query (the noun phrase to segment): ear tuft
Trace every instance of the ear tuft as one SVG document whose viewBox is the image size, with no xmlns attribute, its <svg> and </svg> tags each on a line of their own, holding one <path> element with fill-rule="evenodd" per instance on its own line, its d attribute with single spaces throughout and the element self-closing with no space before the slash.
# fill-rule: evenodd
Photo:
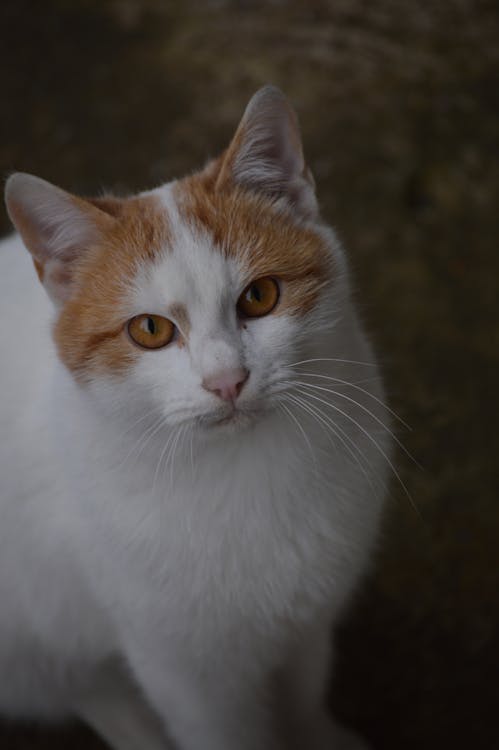
<svg viewBox="0 0 499 750">
<path fill-rule="evenodd" d="M 15 173 L 6 181 L 5 198 L 8 213 L 13 223 L 19 232 L 25 245 L 32 255 L 38 273 L 51 297 L 58 304 L 69 295 L 71 274 L 71 264 L 78 256 L 99 239 L 105 226 L 114 221 L 109 215 L 87 201 L 72 195 L 42 179 L 26 173 Z"/>
<path fill-rule="evenodd" d="M 231 182 L 241 185 L 253 191 L 262 193 L 275 200 L 282 199 L 301 216 L 307 218 L 316 217 L 318 212 L 314 189 L 314 180 L 305 163 L 297 116 L 284 95 L 277 87 L 268 85 L 259 90 L 249 102 L 233 139 L 223 159 L 220 173 L 217 180 L 217 188 L 222 188 Z"/>
</svg>

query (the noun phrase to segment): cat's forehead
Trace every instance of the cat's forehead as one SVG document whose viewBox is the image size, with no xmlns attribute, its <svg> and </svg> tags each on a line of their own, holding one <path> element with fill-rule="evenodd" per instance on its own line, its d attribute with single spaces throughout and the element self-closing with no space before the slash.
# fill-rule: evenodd
<svg viewBox="0 0 499 750">
<path fill-rule="evenodd" d="M 168 227 L 168 232 L 155 237 L 155 250 L 143 256 L 143 262 L 135 263 L 134 302 L 138 306 L 182 303 L 208 312 L 211 305 L 219 306 L 234 299 L 250 281 L 262 276 L 273 275 L 285 281 L 288 291 L 281 311 L 303 313 L 312 308 L 320 289 L 331 273 L 331 256 L 323 240 L 316 232 L 292 222 L 289 217 L 270 208 L 268 203 L 241 191 L 219 194 L 211 191 L 202 178 L 196 176 L 163 186 L 141 199 L 154 205 L 154 213 L 146 210 L 147 221 L 153 214 Z M 150 230 L 144 232 L 144 236 L 155 234 Z"/>
<path fill-rule="evenodd" d="M 168 218 L 169 231 L 158 251 L 142 264 L 137 266 L 137 272 L 134 281 L 134 304 L 137 308 L 154 310 L 177 304 L 181 304 L 190 308 L 208 311 L 210 306 L 223 304 L 224 299 L 234 295 L 234 288 L 242 284 L 247 274 L 243 264 L 229 255 L 217 244 L 213 235 L 208 229 L 182 215 L 181 208 L 177 202 L 173 185 L 166 185 L 153 195 L 157 205 Z"/>
<path fill-rule="evenodd" d="M 201 173 L 125 201 L 101 200 L 97 204 L 117 217 L 110 230 L 106 227 L 102 242 L 84 257 L 78 269 L 74 292 L 62 308 L 54 332 L 61 359 L 76 373 L 96 370 L 123 371 L 142 354 L 122 336 L 127 320 L 134 315 L 152 313 L 169 316 L 185 330 L 200 334 L 207 325 L 223 327 L 233 318 L 237 297 L 249 281 L 268 275 L 278 278 L 281 283 L 281 297 L 273 315 L 305 316 L 313 310 L 322 291 L 335 274 L 334 260 L 327 239 L 315 228 L 295 222 L 288 213 L 276 211 L 271 202 L 236 188 L 227 192 L 215 192 Z"/>
</svg>

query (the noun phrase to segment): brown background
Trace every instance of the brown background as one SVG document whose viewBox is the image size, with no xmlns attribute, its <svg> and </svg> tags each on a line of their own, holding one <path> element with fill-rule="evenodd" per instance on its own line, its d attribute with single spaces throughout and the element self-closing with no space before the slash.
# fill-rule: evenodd
<svg viewBox="0 0 499 750">
<path fill-rule="evenodd" d="M 105 187 L 123 191 L 151 186 L 195 168 L 225 145 L 251 93 L 267 81 L 284 88 L 299 112 L 309 161 L 314 172 L 324 215 L 335 224 L 351 253 L 360 304 L 384 363 L 391 404 L 413 428 L 401 437 L 424 470 L 398 456 L 398 468 L 420 512 L 418 516 L 394 481 L 381 549 L 374 568 L 341 631 L 342 659 L 332 694 L 337 712 L 365 733 L 378 750 L 498 749 L 499 745 L 499 649 L 498 362 L 499 356 L 498 249 L 499 5 L 485 0 L 328 0 L 255 2 L 233 1 L 89 0 L 3 1 L 0 6 L 0 170 L 5 177 L 14 168 L 33 172 L 75 191 L 94 193 Z M 104 746 L 87 731 L 77 728 L 60 732 L 4 725 L 0 727 L 1 750 L 95 750 Z M 9 229 L 3 212 L 0 228 Z"/>
</svg>

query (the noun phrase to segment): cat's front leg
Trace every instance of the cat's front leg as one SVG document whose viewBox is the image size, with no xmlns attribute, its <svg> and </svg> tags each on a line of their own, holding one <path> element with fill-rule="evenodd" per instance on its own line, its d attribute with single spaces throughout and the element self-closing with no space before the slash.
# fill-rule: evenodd
<svg viewBox="0 0 499 750">
<path fill-rule="evenodd" d="M 165 672 L 158 670 L 158 661 L 149 667 L 143 663 L 142 668 L 149 699 L 161 716 L 178 750 L 368 750 L 367 744 L 356 734 L 337 724 L 327 712 L 318 694 L 309 691 L 310 683 L 295 691 L 296 701 L 287 701 L 288 694 L 280 683 L 267 674 L 257 684 L 247 680 L 246 675 L 223 669 L 213 672 L 208 676 L 193 666 L 182 669 L 172 669 L 170 664 Z"/>
<path fill-rule="evenodd" d="M 77 718 L 89 725 L 114 750 L 173 750 L 173 745 L 167 737 L 161 722 L 147 702 L 138 686 L 133 682 L 127 670 L 114 659 L 95 670 L 93 677 L 84 690 L 79 691 L 72 699 L 72 709 Z"/>
<path fill-rule="evenodd" d="M 196 664 L 188 659 L 168 658 L 149 658 L 135 652 L 130 655 L 133 669 L 151 703 L 164 722 L 168 732 L 180 750 L 288 750 L 288 745 L 276 734 L 271 701 L 259 678 L 249 677 L 253 666 L 249 663 L 246 670 L 236 667 L 221 653 L 218 659 L 210 660 L 210 664 Z"/>
<path fill-rule="evenodd" d="M 342 726 L 331 716 L 326 704 L 327 687 L 333 666 L 331 628 L 330 622 L 328 618 L 321 623 L 316 623 L 306 630 L 302 639 L 288 651 L 286 663 L 278 673 L 276 683 L 276 702 L 279 712 L 279 721 L 287 738 L 287 747 L 291 750 L 369 750 L 368 744 L 356 733 Z"/>
</svg>

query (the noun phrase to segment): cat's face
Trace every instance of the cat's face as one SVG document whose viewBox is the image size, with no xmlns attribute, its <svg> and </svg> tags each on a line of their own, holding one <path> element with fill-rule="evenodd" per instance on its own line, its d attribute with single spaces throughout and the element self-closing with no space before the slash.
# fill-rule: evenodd
<svg viewBox="0 0 499 750">
<path fill-rule="evenodd" d="M 142 197 L 114 204 L 117 222 L 103 229 L 99 243 L 81 260 L 74 273 L 72 296 L 63 304 L 54 330 L 60 357 L 82 384 L 101 395 L 103 382 L 114 384 L 105 391 L 119 408 L 127 408 L 134 399 L 173 424 L 189 421 L 206 428 L 245 425 L 273 407 L 289 376 L 288 365 L 307 353 L 311 339 L 320 326 L 327 293 L 333 280 L 333 265 L 329 247 L 317 231 L 291 221 L 289 215 L 237 188 L 217 195 L 202 175 L 168 185 Z"/>
<path fill-rule="evenodd" d="M 13 175 L 7 186 L 7 209 L 33 255 L 38 274 L 58 309 L 54 332 L 60 358 L 79 383 L 120 411 L 150 410 L 172 424 L 190 422 L 209 429 L 246 424 L 274 406 L 278 392 L 285 390 L 289 364 L 312 351 L 314 341 L 331 314 L 332 292 L 339 269 L 339 257 L 318 221 L 312 178 L 304 162 L 295 115 L 280 92 L 267 87 L 252 98 L 229 149 L 200 173 L 130 199 L 82 200 L 28 175 Z"/>
</svg>

